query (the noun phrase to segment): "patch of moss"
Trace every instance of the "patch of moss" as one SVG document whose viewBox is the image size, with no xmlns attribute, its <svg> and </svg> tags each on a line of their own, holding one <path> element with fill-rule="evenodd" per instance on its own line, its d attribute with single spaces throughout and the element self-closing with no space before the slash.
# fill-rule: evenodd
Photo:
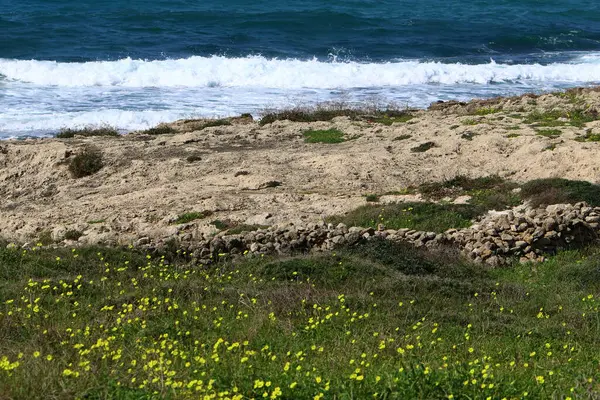
<svg viewBox="0 0 600 400">
<path fill-rule="evenodd" d="M 587 132 L 584 136 L 577 137 L 575 140 L 579 142 L 600 142 L 600 134 L 596 133 Z"/>
<path fill-rule="evenodd" d="M 322 143 L 333 144 L 345 142 L 344 133 L 338 129 L 333 128 L 326 130 L 309 130 L 304 132 L 303 135 L 306 143 Z"/>
</svg>

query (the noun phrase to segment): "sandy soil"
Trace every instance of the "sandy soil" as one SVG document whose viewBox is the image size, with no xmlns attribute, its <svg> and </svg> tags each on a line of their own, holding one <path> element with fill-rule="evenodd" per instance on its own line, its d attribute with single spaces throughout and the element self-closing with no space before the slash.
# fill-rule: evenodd
<svg viewBox="0 0 600 400">
<path fill-rule="evenodd" d="M 210 222 L 217 219 L 258 224 L 319 221 L 328 216 L 345 212 L 364 204 L 366 194 L 394 192 L 427 181 L 440 181 L 461 174 L 475 177 L 496 174 L 518 181 L 547 177 L 560 177 L 600 182 L 600 143 L 575 141 L 586 134 L 600 134 L 600 121 L 587 122 L 583 127 L 563 126 L 559 137 L 552 139 L 538 135 L 535 127 L 523 121 L 534 110 L 600 110 L 600 91 L 585 89 L 563 95 L 526 96 L 488 101 L 434 104 L 430 109 L 415 112 L 412 121 L 387 125 L 340 117 L 328 122 L 300 123 L 280 121 L 264 126 L 242 119 L 233 121 L 233 125 L 207 128 L 184 133 L 154 136 L 131 134 L 116 138 L 106 137 L 63 139 L 44 139 L 0 142 L 0 236 L 11 240 L 32 241 L 49 232 L 59 241 L 68 229 L 82 231 L 81 243 L 131 243 L 141 237 L 166 238 L 185 230 L 195 237 L 216 231 Z M 68 161 L 86 146 L 94 146 L 102 150 L 105 166 L 95 175 L 75 180 L 68 171 Z M 303 132 L 309 129 L 328 129 L 333 127 L 342 130 L 350 140 L 340 144 L 304 143 Z M 211 217 L 181 226 L 172 223 L 177 216 L 189 211 L 212 211 Z M 195 123 L 179 121 L 171 125 L 182 131 L 192 130 Z M 425 153 L 410 150 L 427 141 L 436 145 Z M 486 115 L 471 115 L 484 106 L 503 111 Z M 402 196 L 386 196 L 387 200 L 397 200 Z"/>
</svg>

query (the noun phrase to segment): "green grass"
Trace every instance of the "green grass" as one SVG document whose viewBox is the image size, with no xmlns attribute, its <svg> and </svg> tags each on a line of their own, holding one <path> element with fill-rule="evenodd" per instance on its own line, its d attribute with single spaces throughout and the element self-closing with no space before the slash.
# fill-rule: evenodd
<svg viewBox="0 0 600 400">
<path fill-rule="evenodd" d="M 520 135 L 522 134 L 515 133 L 511 133 L 506 136 L 508 138 L 514 138 L 522 136 Z"/>
<path fill-rule="evenodd" d="M 600 142 L 600 135 L 599 133 L 595 133 L 587 132 L 585 135 L 577 138 L 575 140 L 579 142 Z"/>
<path fill-rule="evenodd" d="M 365 196 L 366 201 L 369 202 L 379 202 L 380 198 L 380 196 L 376 194 L 369 194 Z"/>
<path fill-rule="evenodd" d="M 349 226 L 374 227 L 382 223 L 387 229 L 396 229 L 405 228 L 423 231 L 443 232 L 451 228 L 461 228 L 470 226 L 472 219 L 481 213 L 480 207 L 470 205 L 462 205 L 409 202 L 404 203 L 391 203 L 384 206 L 367 204 L 349 212 L 345 215 L 329 217 L 326 221 L 334 224 L 343 223 Z"/>
<path fill-rule="evenodd" d="M 591 399 L 600 397 L 598 362 L 600 343 L 600 252 L 596 249 L 564 253 L 539 266 L 517 265 L 491 271 L 460 261 L 449 252 L 428 253 L 383 241 L 374 241 L 352 249 L 342 249 L 334 253 L 278 258 L 265 257 L 220 263 L 211 267 L 180 262 L 168 263 L 163 259 L 118 249 L 93 248 L 21 251 L 0 246 L 0 394 L 7 399 L 128 399 L 247 398 L 323 399 L 519 399 L 524 398 Z"/>
<path fill-rule="evenodd" d="M 570 125 L 577 127 L 583 127 L 587 123 L 598 119 L 598 115 L 594 113 L 581 110 L 575 110 L 571 111 L 547 111 L 543 112 L 535 111 L 529 114 L 522 122 L 538 127 L 553 127 Z"/>
<path fill-rule="evenodd" d="M 228 126 L 232 125 L 231 121 L 228 119 L 216 119 L 214 120 L 208 121 L 201 125 L 200 130 L 211 127 Z"/>
<path fill-rule="evenodd" d="M 545 137 L 553 139 L 560 137 L 561 133 L 563 132 L 559 129 L 541 129 L 536 131 L 536 135 Z"/>
<path fill-rule="evenodd" d="M 421 144 L 412 148 L 411 147 L 411 152 L 416 153 L 426 152 L 427 151 L 437 146 L 435 144 L 434 142 L 425 142 Z"/>
<path fill-rule="evenodd" d="M 182 224 L 190 222 L 195 220 L 202 219 L 206 217 L 211 215 L 213 213 L 206 211 L 200 212 L 192 211 L 194 212 L 189 212 L 179 215 L 174 222 L 176 224 Z"/>
<path fill-rule="evenodd" d="M 352 107 L 343 103 L 323 103 L 313 107 L 297 107 L 281 110 L 265 112 L 259 122 L 260 126 L 283 120 L 289 120 L 295 122 L 305 122 L 330 121 L 337 117 L 348 117 L 354 120 L 363 120 L 390 125 L 396 122 L 409 122 L 413 117 L 407 110 L 401 110 L 391 106 L 382 109 L 377 107 Z"/>
<path fill-rule="evenodd" d="M 560 178 L 548 178 L 546 179 L 539 179 L 527 182 L 521 186 L 521 193 L 522 198 L 529 200 L 533 206 L 566 203 L 574 203 L 584 201 L 593 206 L 600 206 L 600 186 L 586 181 L 569 180 Z"/>
<path fill-rule="evenodd" d="M 88 127 L 78 129 L 66 128 L 61 129 L 59 133 L 56 134 L 56 138 L 72 138 L 76 136 L 90 137 L 97 136 L 119 136 L 119 132 L 115 127 L 105 126 L 97 127 L 90 126 Z"/>
<path fill-rule="evenodd" d="M 483 107 L 478 109 L 472 114 L 474 115 L 483 116 L 492 114 L 497 113 L 503 111 L 499 108 L 489 107 Z"/>
<path fill-rule="evenodd" d="M 307 143 L 322 143 L 333 144 L 345 142 L 344 133 L 338 129 L 334 128 L 324 130 L 309 130 L 302 133 Z"/>
<path fill-rule="evenodd" d="M 507 130 L 519 130 L 522 128 L 518 125 L 513 125 L 515 126 L 510 126 L 504 128 Z"/>
<path fill-rule="evenodd" d="M 409 121 L 414 118 L 411 114 L 407 113 L 392 113 L 386 114 L 384 113 L 383 115 L 370 119 L 371 122 L 379 123 L 390 127 L 393 123 L 404 123 Z"/>
</svg>

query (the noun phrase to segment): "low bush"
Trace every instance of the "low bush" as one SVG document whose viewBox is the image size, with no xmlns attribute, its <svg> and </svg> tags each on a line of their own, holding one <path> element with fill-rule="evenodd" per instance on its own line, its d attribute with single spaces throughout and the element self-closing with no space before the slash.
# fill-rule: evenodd
<svg viewBox="0 0 600 400">
<path fill-rule="evenodd" d="M 102 153 L 99 149 L 90 146 L 85 148 L 82 152 L 74 156 L 69 163 L 69 170 L 74 178 L 80 178 L 92 175 L 98 172 L 104 166 Z"/>
<path fill-rule="evenodd" d="M 411 152 L 416 153 L 421 152 L 425 152 L 435 147 L 436 146 L 434 142 L 428 141 L 430 142 L 425 142 L 419 145 L 412 148 L 411 147 Z"/>
<path fill-rule="evenodd" d="M 119 136 L 119 132 L 116 128 L 108 126 L 101 127 L 87 127 L 79 129 L 65 128 L 56 134 L 56 138 L 72 138 L 76 136 L 90 137 L 97 136 Z"/>
<path fill-rule="evenodd" d="M 532 206 L 537 207 L 537 206 L 564 203 L 574 203 L 584 201 L 593 206 L 600 206 L 600 186 L 586 181 L 569 180 L 560 178 L 547 178 L 545 179 L 537 179 L 523 184 L 521 188 L 521 194 L 522 198 L 528 200 Z"/>
</svg>

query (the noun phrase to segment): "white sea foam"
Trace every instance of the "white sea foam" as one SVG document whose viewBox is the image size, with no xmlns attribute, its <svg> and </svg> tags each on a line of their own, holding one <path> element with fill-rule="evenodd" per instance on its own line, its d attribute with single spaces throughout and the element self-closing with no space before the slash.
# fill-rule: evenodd
<svg viewBox="0 0 600 400">
<path fill-rule="evenodd" d="M 242 58 L 210 57 L 192 57 L 185 59 L 150 61 L 128 59 L 80 63 L 61 63 L 50 61 L 29 61 L 0 59 L 0 73 L 9 80 L 48 86 L 71 87 L 231 87 L 291 89 L 308 88 L 328 89 L 341 88 L 361 88 L 429 84 L 442 84 L 449 85 L 469 83 L 478 84 L 503 83 L 554 82 L 600 82 L 599 54 L 584 55 L 571 63 L 506 65 L 494 62 L 474 65 L 411 61 L 379 63 L 331 62 L 269 59 L 259 56 Z"/>
<path fill-rule="evenodd" d="M 43 136 L 55 133 L 61 128 L 94 125 L 110 125 L 126 131 L 148 128 L 162 122 L 191 117 L 218 117 L 248 112 L 258 115 L 264 107 L 276 108 L 332 100 L 342 95 L 345 101 L 358 103 L 373 99 L 416 107 L 425 107 L 435 100 L 467 100 L 471 98 L 521 94 L 527 92 L 541 92 L 600 82 L 600 53 L 581 54 L 570 63 L 542 65 L 510 65 L 491 62 L 485 64 L 473 65 L 410 61 L 379 63 L 331 62 L 267 59 L 263 57 L 231 58 L 217 57 L 192 57 L 187 59 L 158 61 L 124 60 L 81 63 L 60 63 L 49 61 L 25 61 L 0 59 L 0 139 L 26 135 Z"/>
</svg>

